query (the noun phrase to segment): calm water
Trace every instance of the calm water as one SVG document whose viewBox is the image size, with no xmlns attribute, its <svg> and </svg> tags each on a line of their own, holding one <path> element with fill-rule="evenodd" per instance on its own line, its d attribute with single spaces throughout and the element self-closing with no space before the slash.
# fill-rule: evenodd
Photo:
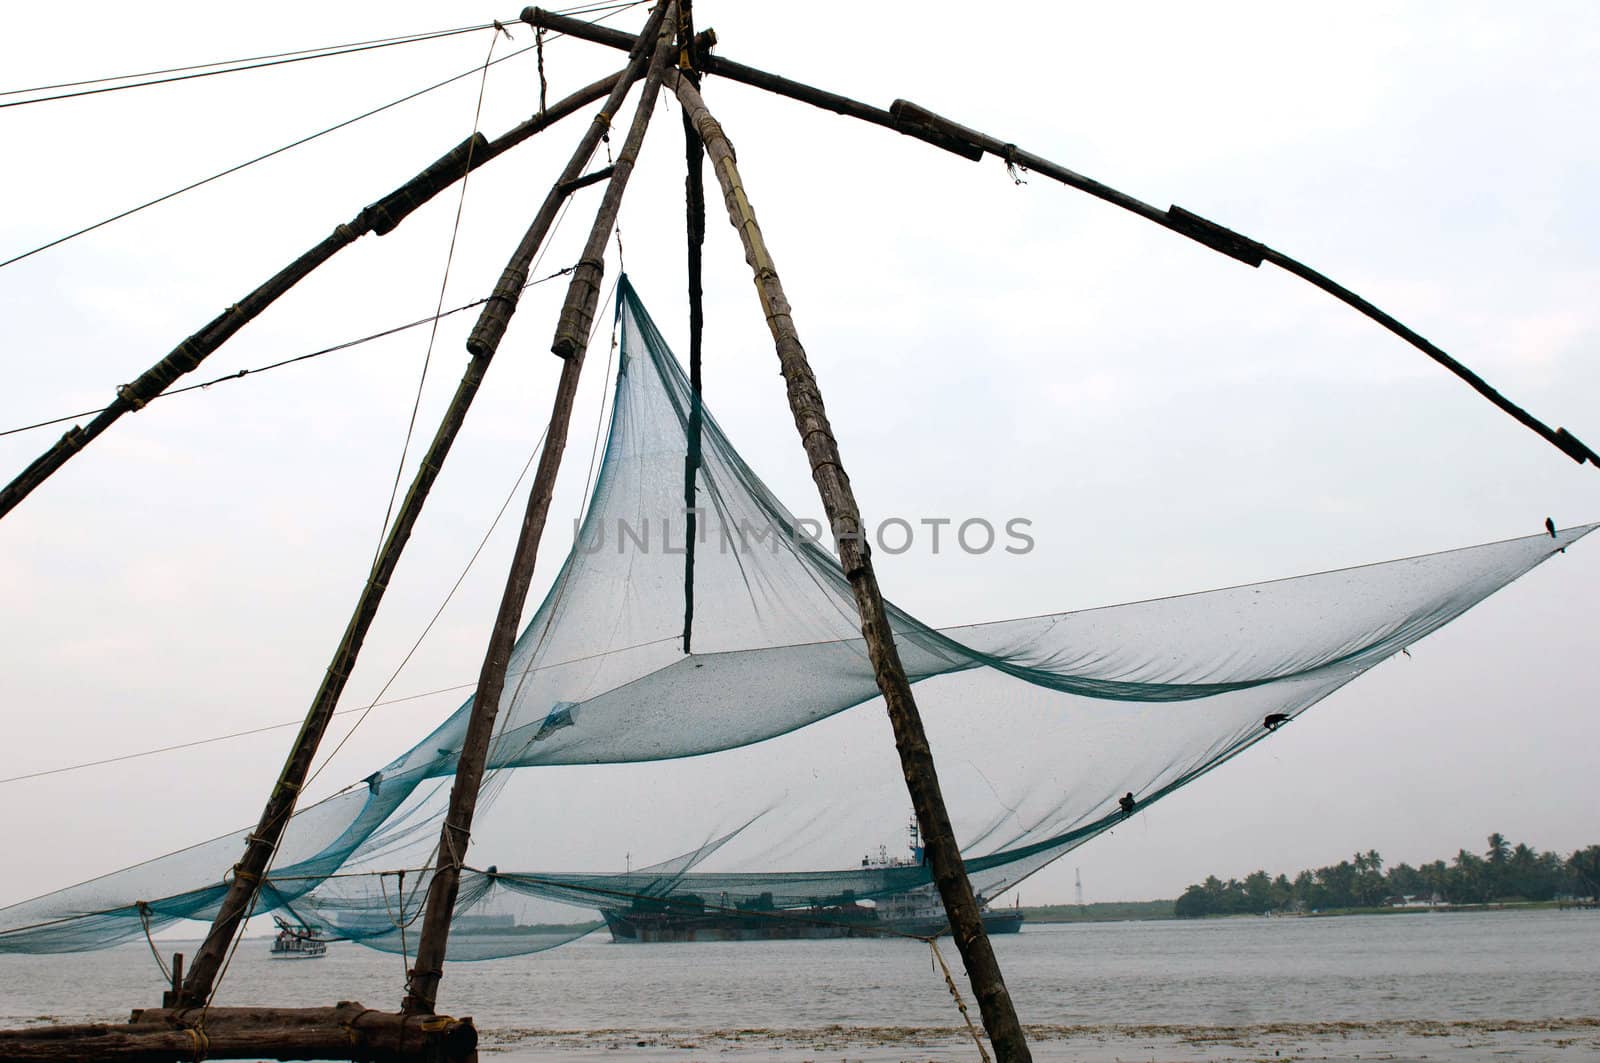
<svg viewBox="0 0 1600 1063">
<path fill-rule="evenodd" d="M 1020 1013 L 1035 1030 L 1035 1058 L 1087 1060 L 1366 1059 L 1600 1059 L 1600 912 L 1519 912 L 1312 919 L 1267 919 L 1034 926 L 994 942 Z M 447 968 L 440 1010 L 477 1018 L 490 1059 L 524 1060 L 560 1052 L 570 1058 L 693 1059 L 976 1059 L 975 1051 L 925 945 L 883 940 L 617 946 L 601 934 L 544 954 Z M 143 946 L 77 956 L 0 958 L 0 1026 L 20 1025 L 48 1016 L 60 1021 L 121 1021 L 131 1005 L 158 1003 L 162 978 Z M 250 940 L 227 973 L 219 1003 L 329 1004 L 345 998 L 392 1010 L 401 996 L 401 960 L 345 944 L 320 961 L 269 961 L 266 940 Z M 941 948 L 959 976 L 959 958 L 947 940 Z"/>
</svg>

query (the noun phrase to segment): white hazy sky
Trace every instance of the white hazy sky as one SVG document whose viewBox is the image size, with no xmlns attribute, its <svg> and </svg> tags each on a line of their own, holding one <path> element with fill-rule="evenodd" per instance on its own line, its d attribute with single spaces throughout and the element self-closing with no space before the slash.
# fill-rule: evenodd
<svg viewBox="0 0 1600 1063">
<path fill-rule="evenodd" d="M 733 137 L 867 516 L 1030 518 L 1039 546 L 1024 558 L 914 552 L 879 560 L 887 593 L 935 625 L 1027 615 L 1265 579 L 1498 539 L 1600 518 L 1600 470 L 1574 465 L 1397 339 L 1283 272 L 1250 269 L 1036 175 L 1017 187 L 993 158 L 975 165 L 893 134 L 712 79 L 705 93 Z M 1176 202 L 1307 261 L 1409 322 L 1536 414 L 1600 447 L 1600 137 L 1600 9 L 1591 4 L 1019 4 L 976 18 L 970 4 L 702 4 L 696 17 L 719 31 L 721 54 L 884 105 L 902 95 L 1162 206 Z M 374 549 L 427 341 L 424 330 L 241 382 L 162 401 L 119 425 L 0 523 L 2 778 L 297 718 L 317 685 Z M 1207 874 L 1292 871 L 1377 847 L 1391 863 L 1481 848 L 1489 830 L 1563 852 L 1598 840 L 1592 800 L 1600 759 L 1593 604 L 1600 589 L 1600 550 L 1585 542 L 1219 771 L 1076 853 L 1023 889 L 1025 903 L 1070 900 L 1075 866 L 1090 900 L 1170 896 Z M 95 407 L 217 312 L 468 133 L 478 86 L 472 78 L 0 271 L 0 429 Z M 0 171 L 0 259 L 482 62 L 488 33 L 448 41 L 0 112 L 10 163 Z M 253 822 L 293 730 L 0 787 L 0 903 L 17 900 Z M 47 5 L 8 5 L 0 42 L 8 88 L 512 18 L 516 10 L 404 2 L 343 6 L 287 1 L 268 5 L 117 5 L 67 20 Z M 530 291 L 370 641 L 345 705 L 374 696 L 454 580 L 539 436 L 559 365 L 547 352 L 560 286 Z M 432 313 L 457 200 L 450 191 L 388 238 L 367 237 L 249 327 L 195 375 L 200 380 L 326 346 Z M 817 511 L 743 258 L 713 199 L 707 254 L 707 398 L 745 456 L 798 512 Z M 579 131 L 574 121 L 480 170 L 470 184 L 446 305 L 485 295 Z M 622 218 L 627 270 L 675 347 L 685 351 L 680 137 L 675 105 L 651 133 Z M 390 696 L 461 685 L 474 678 L 511 543 L 502 529 Z M 316 784 L 324 794 L 386 762 L 460 702 L 456 691 L 377 710 Z M 493 137 L 537 107 L 532 54 L 493 69 L 481 127 Z M 552 99 L 620 65 L 616 53 L 565 39 L 547 48 Z M 426 435 L 458 378 L 468 314 L 441 328 L 419 420 Z M 0 477 L 8 479 L 54 439 L 60 428 L 0 438 Z M 593 373 L 575 421 L 569 470 L 586 465 L 601 388 Z M 571 262 L 593 198 L 576 208 L 545 268 Z M 558 515 L 543 555 L 553 563 L 571 524 Z M 578 489 L 568 482 L 554 513 L 573 513 Z"/>
</svg>

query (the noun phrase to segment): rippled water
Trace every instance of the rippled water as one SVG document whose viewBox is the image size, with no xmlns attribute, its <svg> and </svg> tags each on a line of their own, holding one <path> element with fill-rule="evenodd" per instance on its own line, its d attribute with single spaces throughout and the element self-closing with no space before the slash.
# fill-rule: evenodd
<svg viewBox="0 0 1600 1063">
<path fill-rule="evenodd" d="M 994 943 L 1021 1016 L 1035 1031 L 1036 1059 L 1229 1059 L 1600 1059 L 1600 913 L 1554 911 L 1032 926 Z M 542 955 L 447 967 L 440 1010 L 475 1017 L 494 1059 L 534 1059 L 557 1050 L 574 1057 L 948 1059 L 977 1057 L 925 944 L 891 939 L 614 946 L 601 934 Z M 130 1006 L 157 1004 L 163 980 L 141 945 L 76 956 L 0 957 L 0 1025 L 17 1025 L 49 1016 L 59 1021 L 120 1021 Z M 286 963 L 268 960 L 266 940 L 248 940 L 228 972 L 218 1003 L 325 1005 L 345 998 L 392 1010 L 402 994 L 401 959 L 339 944 L 323 960 Z M 959 957 L 946 939 L 943 953 L 959 974 Z"/>
</svg>

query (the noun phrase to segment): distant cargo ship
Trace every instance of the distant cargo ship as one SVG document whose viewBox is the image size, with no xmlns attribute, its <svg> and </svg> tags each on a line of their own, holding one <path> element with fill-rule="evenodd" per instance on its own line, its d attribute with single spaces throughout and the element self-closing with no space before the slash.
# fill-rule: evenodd
<svg viewBox="0 0 1600 1063">
<path fill-rule="evenodd" d="M 860 904 L 848 895 L 838 903 L 797 908 L 777 908 L 769 892 L 751 901 L 731 904 L 725 895 L 715 904 L 694 893 L 637 899 L 627 908 L 601 910 L 615 943 L 647 943 L 715 941 L 814 940 L 848 938 L 903 936 L 927 938 L 949 933 L 948 918 L 935 886 L 930 883 L 877 899 L 873 905 Z M 1024 918 L 1020 908 L 990 909 L 982 897 L 978 898 L 983 925 L 989 934 L 1019 933 Z M 921 865 L 924 855 L 914 819 L 910 825 L 911 859 L 891 859 L 883 846 L 876 856 L 863 857 L 862 867 L 901 867 Z"/>
<path fill-rule="evenodd" d="M 703 897 L 682 894 L 655 902 L 637 902 L 628 909 L 607 909 L 602 912 L 615 943 L 821 939 L 900 936 L 926 938 L 948 933 L 948 920 L 936 894 L 929 895 L 901 904 L 910 894 L 888 896 L 878 908 L 853 903 L 792 909 L 749 907 L 727 911 L 706 907 Z M 982 921 L 988 934 L 1017 933 L 1024 920 L 1020 909 L 991 909 L 982 907 Z M 900 915 L 884 915 L 885 906 L 902 911 Z"/>
</svg>

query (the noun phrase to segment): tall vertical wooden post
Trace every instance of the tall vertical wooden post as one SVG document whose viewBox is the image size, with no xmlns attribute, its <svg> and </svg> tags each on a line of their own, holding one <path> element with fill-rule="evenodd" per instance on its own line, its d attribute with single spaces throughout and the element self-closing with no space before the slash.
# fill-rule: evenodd
<svg viewBox="0 0 1600 1063">
<path fill-rule="evenodd" d="M 565 359 L 546 437 L 510 571 L 484 659 L 438 845 L 436 865 L 429 887 L 417 956 L 402 1009 L 409 1014 L 433 1013 L 473 818 L 515 639 L 536 563 L 538 551 L 563 453 L 603 270 L 603 255 L 660 90 L 667 62 L 672 53 L 673 23 L 667 16 L 675 6 L 670 0 L 657 0 L 629 69 L 647 61 L 649 65 L 640 100 L 579 264 L 571 281 L 551 350 Z M 505 318 L 497 318 L 495 338 L 504 333 Z M 606 118 L 620 101 L 618 96 L 601 115 Z M 648 58 L 642 50 L 652 44 Z"/>
<path fill-rule="evenodd" d="M 696 477 L 701 464 L 701 442 L 703 417 L 701 363 L 703 324 L 702 253 L 705 231 L 705 206 L 703 176 L 704 147 L 687 111 L 682 114 L 685 142 L 686 178 L 687 283 L 689 306 L 690 409 L 687 430 L 684 497 L 685 517 L 683 653 L 691 653 L 694 606 L 694 573 L 698 525 L 696 509 Z M 680 75 L 698 86 L 697 45 L 693 28 L 691 0 L 680 0 L 678 43 Z"/>
<path fill-rule="evenodd" d="M 729 217 L 743 243 L 770 330 L 774 338 L 793 416 L 836 541 L 840 560 L 856 599 L 869 656 L 892 724 L 904 774 L 931 865 L 991 1043 L 1003 1063 L 1021 1063 L 1032 1058 L 982 922 L 945 807 L 927 737 L 898 653 L 872 565 L 865 531 L 814 376 L 796 330 L 783 289 L 740 178 L 732 146 L 688 77 L 674 75 L 676 94 L 705 145 L 725 198 Z"/>
</svg>

